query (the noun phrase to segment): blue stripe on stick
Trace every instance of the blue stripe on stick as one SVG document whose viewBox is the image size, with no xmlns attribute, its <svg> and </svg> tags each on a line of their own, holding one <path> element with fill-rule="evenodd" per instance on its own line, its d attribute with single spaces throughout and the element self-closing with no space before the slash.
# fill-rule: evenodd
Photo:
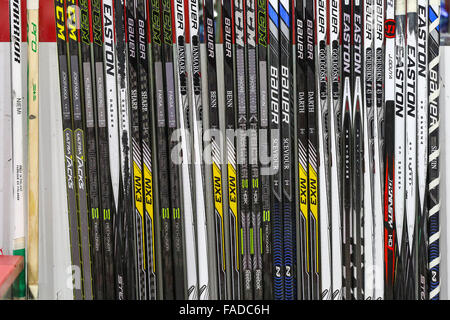
<svg viewBox="0 0 450 320">
<path fill-rule="evenodd" d="M 272 21 L 276 26 L 278 28 L 279 26 L 278 15 L 277 13 L 271 4 L 269 2 L 269 16 Z"/>
<path fill-rule="evenodd" d="M 286 10 L 282 4 L 280 3 L 279 7 L 280 11 L 280 16 L 283 20 L 289 29 L 290 25 L 290 21 L 288 12 Z"/>
<path fill-rule="evenodd" d="M 432 23 L 438 18 L 437 15 L 431 6 L 429 8 L 429 18 L 431 23 Z M 440 25 L 438 24 L 436 28 L 439 33 L 439 31 Z"/>
</svg>

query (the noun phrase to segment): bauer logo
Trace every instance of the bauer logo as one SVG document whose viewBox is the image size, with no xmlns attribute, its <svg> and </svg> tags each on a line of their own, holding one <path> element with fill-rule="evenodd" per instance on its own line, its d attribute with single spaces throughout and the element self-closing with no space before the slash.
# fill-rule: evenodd
<svg viewBox="0 0 450 320">
<path fill-rule="evenodd" d="M 230 18 L 226 17 L 224 17 L 224 26 L 225 24 L 224 33 L 224 39 L 225 51 L 226 55 L 228 58 L 232 58 L 232 23 Z"/>
<path fill-rule="evenodd" d="M 208 54 L 209 58 L 213 59 L 215 58 L 215 54 L 214 35 L 214 22 L 212 18 L 207 17 L 206 22 L 207 20 L 207 40 Z"/>
<path fill-rule="evenodd" d="M 197 9 L 197 4 L 196 0 L 191 0 L 190 3 L 191 3 L 190 8 L 191 28 L 195 29 L 195 30 L 199 29 L 198 20 Z"/>
<path fill-rule="evenodd" d="M 385 37 L 388 38 L 394 38 L 395 36 L 395 31 L 396 27 L 395 20 L 391 19 L 389 19 L 385 21 Z"/>
</svg>

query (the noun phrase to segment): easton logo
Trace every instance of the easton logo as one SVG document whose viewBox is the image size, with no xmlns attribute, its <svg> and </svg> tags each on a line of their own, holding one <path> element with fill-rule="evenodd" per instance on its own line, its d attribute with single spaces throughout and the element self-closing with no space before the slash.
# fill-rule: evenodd
<svg viewBox="0 0 450 320">
<path fill-rule="evenodd" d="M 342 43 L 343 51 L 343 68 L 345 73 L 350 74 L 351 72 L 350 62 L 351 58 L 351 47 L 350 49 L 351 41 L 351 28 L 350 26 L 351 22 L 351 18 L 349 14 L 345 13 L 344 14 L 343 19 L 344 27 L 342 35 L 343 39 Z"/>
<path fill-rule="evenodd" d="M 407 71 L 407 87 L 408 87 L 406 99 L 407 105 L 407 115 L 411 117 L 415 118 L 416 114 L 416 50 L 415 46 L 408 46 L 408 51 L 407 58 L 408 56 Z"/>
<path fill-rule="evenodd" d="M 399 47 L 398 52 L 397 60 L 395 84 L 396 88 L 395 93 L 395 100 L 396 104 L 395 111 L 396 116 L 403 117 L 404 109 L 404 101 L 405 103 L 404 94 L 404 76 L 405 76 L 404 54 L 403 48 Z"/>
<path fill-rule="evenodd" d="M 362 62 L 362 31 L 361 27 L 362 25 L 362 20 L 360 15 L 356 14 L 354 16 L 354 37 L 353 42 L 354 46 L 353 51 L 354 67 L 353 71 L 355 75 L 360 76 L 362 72 L 361 68 Z"/>
<path fill-rule="evenodd" d="M 418 38 L 417 45 L 418 50 L 417 51 L 417 63 L 418 61 L 417 70 L 418 76 L 426 78 L 426 73 L 427 51 L 426 45 L 427 39 L 427 25 L 425 20 L 426 14 L 426 8 L 423 6 L 419 6 L 418 9 L 419 14 L 418 15 L 418 23 L 417 34 Z"/>
<path fill-rule="evenodd" d="M 111 6 L 104 4 L 104 15 L 105 26 L 104 30 L 105 34 L 104 33 L 105 41 L 104 43 L 105 47 L 106 71 L 107 75 L 114 76 L 115 72 L 114 64 L 115 66 L 114 47 L 114 43 L 113 45 L 114 37 L 113 24 L 112 20 L 113 10 Z"/>
<path fill-rule="evenodd" d="M 393 19 L 387 19 L 389 20 L 385 20 L 385 37 L 388 38 L 394 38 L 395 36 L 396 27 L 395 20 Z"/>
</svg>

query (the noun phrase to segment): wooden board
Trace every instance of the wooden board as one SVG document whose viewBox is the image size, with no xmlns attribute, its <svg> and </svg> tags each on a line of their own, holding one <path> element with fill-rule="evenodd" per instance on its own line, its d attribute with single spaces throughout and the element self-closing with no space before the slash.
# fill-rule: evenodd
<svg viewBox="0 0 450 320">
<path fill-rule="evenodd" d="M 0 298 L 3 298 L 8 291 L 12 285 L 14 281 L 24 268 L 24 260 L 22 256 L 0 256 Z"/>
</svg>

